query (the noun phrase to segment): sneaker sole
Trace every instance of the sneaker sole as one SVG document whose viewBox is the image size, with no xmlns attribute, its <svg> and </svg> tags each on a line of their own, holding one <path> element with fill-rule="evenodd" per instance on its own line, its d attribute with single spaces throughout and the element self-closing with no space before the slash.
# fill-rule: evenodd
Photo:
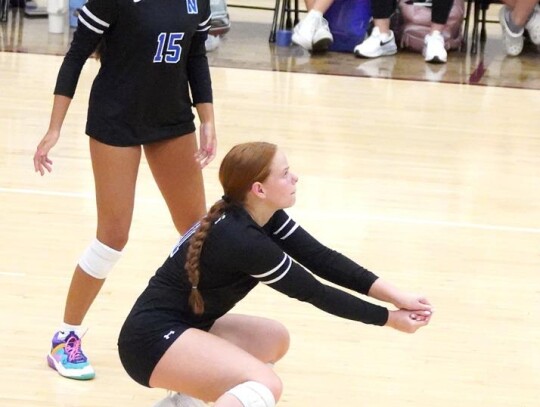
<svg viewBox="0 0 540 407">
<path fill-rule="evenodd" d="M 363 54 L 358 51 L 354 51 L 355 56 L 361 58 L 375 58 L 383 56 L 388 56 L 395 55 L 397 52 L 397 47 L 396 49 L 380 52 L 382 53 L 367 54 Z"/>
<path fill-rule="evenodd" d="M 59 363 L 49 354 L 47 356 L 47 362 L 50 368 L 56 370 L 61 376 L 72 379 L 77 380 L 92 380 L 95 376 L 95 372 L 82 369 L 77 369 L 81 371 L 76 374 L 71 373 L 76 369 L 68 370 L 66 369 Z"/>
<path fill-rule="evenodd" d="M 426 62 L 434 64 L 443 64 L 447 62 L 447 60 L 446 59 L 442 59 L 436 56 L 432 58 L 428 60 L 429 59 L 425 59 L 425 63 Z"/>
<path fill-rule="evenodd" d="M 318 41 L 312 44 L 312 53 L 319 53 L 326 52 L 332 44 L 334 42 L 331 40 L 326 38 Z"/>
</svg>

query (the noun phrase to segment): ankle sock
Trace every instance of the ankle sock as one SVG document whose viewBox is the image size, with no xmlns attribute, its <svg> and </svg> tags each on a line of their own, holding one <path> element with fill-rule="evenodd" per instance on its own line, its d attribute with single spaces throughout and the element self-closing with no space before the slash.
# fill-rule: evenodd
<svg viewBox="0 0 540 407">
<path fill-rule="evenodd" d="M 60 333 L 61 332 L 60 336 L 63 337 L 65 337 L 72 331 L 78 334 L 78 331 L 79 333 L 81 329 L 81 325 L 71 325 L 66 323 L 62 323 L 59 329 Z"/>
<path fill-rule="evenodd" d="M 380 33 L 379 37 L 381 41 L 387 41 L 391 39 L 392 38 L 392 34 L 390 30 L 389 32 L 384 33 Z"/>
<path fill-rule="evenodd" d="M 311 9 L 313 10 L 308 11 L 310 12 L 308 12 L 306 17 L 317 19 L 322 19 L 323 15 L 320 11 Z"/>
</svg>

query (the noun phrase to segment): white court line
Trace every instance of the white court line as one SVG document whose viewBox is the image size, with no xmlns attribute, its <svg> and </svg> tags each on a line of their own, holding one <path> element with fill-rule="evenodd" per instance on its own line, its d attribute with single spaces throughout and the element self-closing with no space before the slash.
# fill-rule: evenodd
<svg viewBox="0 0 540 407">
<path fill-rule="evenodd" d="M 0 186 L 0 193 L 5 193 L 22 194 L 33 195 L 56 196 L 68 197 L 79 198 L 92 198 L 95 196 L 90 193 L 82 193 L 66 192 L 50 191 L 46 191 L 30 189 L 19 189 L 1 188 Z"/>
<path fill-rule="evenodd" d="M 376 221 L 392 223 L 412 224 L 419 225 L 469 229 L 488 230 L 504 232 L 537 234 L 540 234 L 540 227 L 522 227 L 503 225 L 474 223 L 466 222 L 457 222 L 434 220 L 410 218 L 392 217 L 351 213 L 344 214 L 334 213 L 329 214 L 324 214 L 326 218 L 340 219 L 345 220 L 349 219 Z M 94 193 L 80 193 L 36 190 L 30 189 L 13 189 L 0 187 L 0 193 L 6 193 L 68 197 L 79 198 L 90 198 L 94 199 Z M 144 198 L 136 200 L 149 201 L 158 201 L 158 199 Z M 311 212 L 303 210 L 302 213 Z M 313 214 L 319 216 L 318 212 Z"/>
<path fill-rule="evenodd" d="M 0 277 L 6 276 L 7 277 L 25 277 L 26 275 L 25 273 L 15 272 L 0 272 Z"/>
</svg>

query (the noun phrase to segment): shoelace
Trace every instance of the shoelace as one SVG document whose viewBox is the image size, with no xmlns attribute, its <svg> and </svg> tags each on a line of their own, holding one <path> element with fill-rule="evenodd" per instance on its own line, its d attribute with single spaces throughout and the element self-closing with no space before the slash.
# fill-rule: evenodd
<svg viewBox="0 0 540 407">
<path fill-rule="evenodd" d="M 87 359 L 83 353 L 80 346 L 81 342 L 79 338 L 75 336 L 71 336 L 66 342 L 65 349 L 67 356 L 68 362 L 73 363 L 79 363 L 86 362 Z"/>
</svg>

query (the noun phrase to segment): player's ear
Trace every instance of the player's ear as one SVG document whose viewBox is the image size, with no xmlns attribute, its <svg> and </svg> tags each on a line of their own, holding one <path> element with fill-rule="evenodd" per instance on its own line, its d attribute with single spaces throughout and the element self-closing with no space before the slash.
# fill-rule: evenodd
<svg viewBox="0 0 540 407">
<path fill-rule="evenodd" d="M 256 196 L 259 198 L 265 198 L 265 193 L 263 185 L 259 182 L 256 182 L 252 184 L 250 191 L 251 192 Z"/>
</svg>

